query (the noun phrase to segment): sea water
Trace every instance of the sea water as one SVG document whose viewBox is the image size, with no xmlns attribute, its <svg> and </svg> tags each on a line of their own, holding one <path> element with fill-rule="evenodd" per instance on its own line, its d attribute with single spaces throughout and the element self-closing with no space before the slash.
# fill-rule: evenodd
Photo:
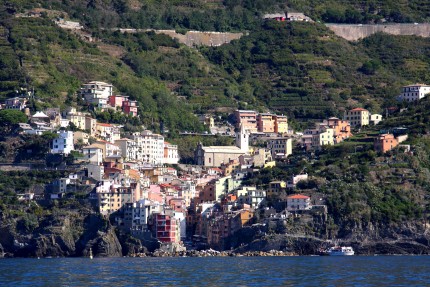
<svg viewBox="0 0 430 287">
<path fill-rule="evenodd" d="M 88 258 L 56 258 L 34 259 L 0 259 L 0 286 L 157 286 L 309 286 L 430 286 L 430 256 L 377 256 L 309 257 L 222 257 L 188 258 L 96 258 L 92 260 Z"/>
</svg>

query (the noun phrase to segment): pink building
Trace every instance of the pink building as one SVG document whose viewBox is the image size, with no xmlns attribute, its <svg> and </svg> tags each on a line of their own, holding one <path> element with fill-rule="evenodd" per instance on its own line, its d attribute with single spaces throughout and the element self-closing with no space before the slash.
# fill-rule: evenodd
<svg viewBox="0 0 430 287">
<path fill-rule="evenodd" d="M 108 102 L 111 107 L 121 107 L 123 106 L 123 102 L 127 100 L 128 98 L 127 96 L 117 95 L 113 95 L 109 97 Z"/>
<path fill-rule="evenodd" d="M 256 132 L 257 130 L 257 114 L 255 111 L 247 110 L 236 110 L 235 112 L 236 122 L 236 126 L 238 129 L 242 125 L 244 129 L 249 131 L 252 132 Z"/>
<path fill-rule="evenodd" d="M 257 124 L 258 132 L 269 133 L 274 133 L 275 131 L 275 124 L 276 116 L 268 113 L 262 113 L 257 115 Z"/>
</svg>

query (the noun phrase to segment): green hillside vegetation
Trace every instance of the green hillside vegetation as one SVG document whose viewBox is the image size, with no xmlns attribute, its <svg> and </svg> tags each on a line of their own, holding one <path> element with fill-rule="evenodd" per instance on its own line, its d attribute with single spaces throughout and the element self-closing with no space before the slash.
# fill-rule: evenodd
<svg viewBox="0 0 430 287">
<path fill-rule="evenodd" d="M 132 99 L 139 101 L 142 114 L 141 122 L 149 128 L 159 130 L 161 122 L 173 132 L 184 130 L 203 130 L 196 117 L 192 115 L 191 110 L 184 101 L 179 101 L 156 77 L 142 74 L 135 74 L 131 68 L 119 59 L 113 58 L 98 49 L 96 45 L 83 42 L 76 36 L 55 26 L 51 20 L 40 18 L 16 18 L 3 22 L 3 30 L 7 30 L 7 35 L 2 38 L 5 44 L 2 61 L 4 75 L 0 82 L 2 100 L 15 94 L 15 90 L 21 87 L 26 88 L 30 87 L 34 88 L 37 101 L 34 102 L 34 110 L 46 107 L 65 107 L 65 105 L 77 105 L 82 103 L 76 94 L 81 84 L 86 81 L 95 80 L 110 82 L 116 87 L 116 93 L 126 94 Z M 8 71 L 12 71 L 9 76 Z"/>
<path fill-rule="evenodd" d="M 383 20 L 390 22 L 424 22 L 429 20 L 430 5 L 424 0 L 396 1 L 393 0 L 381 1 L 370 0 L 358 1 L 349 0 L 345 1 L 330 0 L 326 1 L 316 0 L 293 0 L 288 2 L 288 6 L 298 11 L 303 11 L 308 15 L 315 19 L 330 23 L 377 23 Z"/>
</svg>

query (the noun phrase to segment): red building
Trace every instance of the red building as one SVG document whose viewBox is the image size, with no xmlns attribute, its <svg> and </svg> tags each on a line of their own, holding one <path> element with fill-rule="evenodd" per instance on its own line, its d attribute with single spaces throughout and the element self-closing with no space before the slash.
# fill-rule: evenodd
<svg viewBox="0 0 430 287">
<path fill-rule="evenodd" d="M 122 108 L 124 113 L 133 116 L 137 116 L 138 108 L 137 101 L 135 101 L 127 100 L 123 102 Z"/>
<path fill-rule="evenodd" d="M 172 216 L 166 215 L 167 214 L 153 213 L 153 229 L 156 238 L 160 241 L 164 243 L 176 243 L 180 242 L 180 236 L 178 220 Z"/>
</svg>

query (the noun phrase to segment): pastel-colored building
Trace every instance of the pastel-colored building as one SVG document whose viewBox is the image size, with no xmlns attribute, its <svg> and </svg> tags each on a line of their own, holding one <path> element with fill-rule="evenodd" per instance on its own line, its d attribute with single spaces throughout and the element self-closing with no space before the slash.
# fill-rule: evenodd
<svg viewBox="0 0 430 287">
<path fill-rule="evenodd" d="M 68 155 L 73 149 L 74 151 L 74 136 L 72 131 L 58 131 L 57 133 L 58 137 L 51 141 L 50 152 L 54 154 L 63 154 Z"/>
<path fill-rule="evenodd" d="M 300 194 L 296 194 L 287 197 L 287 210 L 289 211 L 308 210 L 312 208 L 311 201 L 311 197 Z"/>
<path fill-rule="evenodd" d="M 108 97 L 108 102 L 110 106 L 115 108 L 118 107 L 122 108 L 123 104 L 123 102 L 127 100 L 128 98 L 127 96 L 117 95 L 112 95 Z"/>
<path fill-rule="evenodd" d="M 335 117 L 331 117 L 326 121 L 329 127 L 333 129 L 333 140 L 335 144 L 339 143 L 348 138 L 352 136 L 351 129 L 351 127 L 349 121 L 343 120 L 341 120 Z"/>
<path fill-rule="evenodd" d="M 252 133 L 253 132 L 257 132 L 257 112 L 250 110 L 237 110 L 235 111 L 236 123 L 236 128 L 240 128 L 243 125 L 244 129 Z"/>
<path fill-rule="evenodd" d="M 413 84 L 415 85 L 410 85 L 402 87 L 401 93 L 398 98 L 399 100 L 403 101 L 412 102 L 417 101 L 423 98 L 428 94 L 430 93 L 430 87 L 429 85 L 421 84 Z"/>
<path fill-rule="evenodd" d="M 120 209 L 127 203 L 132 203 L 141 198 L 137 198 L 136 193 L 139 189 L 137 187 L 137 183 L 133 183 L 129 186 L 115 185 L 109 181 L 101 181 L 96 187 L 96 194 L 98 201 L 99 208 L 99 212 L 104 215 L 108 215 Z"/>
<path fill-rule="evenodd" d="M 88 131 L 88 132 L 91 136 L 95 136 L 96 134 L 96 128 L 97 120 L 92 118 L 86 114 L 77 112 L 75 113 L 68 113 L 67 115 L 67 119 L 76 126 L 77 129 Z"/>
<path fill-rule="evenodd" d="M 365 126 L 369 125 L 369 116 L 370 114 L 368 110 L 361 108 L 354 108 L 354 109 L 347 111 L 345 111 L 344 116 L 344 120 L 349 121 L 350 125 L 354 127 L 358 127 Z"/>
<path fill-rule="evenodd" d="M 275 128 L 274 132 L 277 133 L 288 133 L 288 120 L 286 116 L 280 115 L 276 115 L 274 116 L 275 120 Z"/>
<path fill-rule="evenodd" d="M 261 114 L 257 114 L 257 130 L 258 132 L 269 133 L 274 133 L 275 131 L 275 120 L 276 116 L 272 114 L 266 113 L 259 113 Z"/>
<path fill-rule="evenodd" d="M 97 123 L 96 126 L 96 136 L 101 139 L 109 142 L 114 143 L 115 141 L 120 139 L 120 130 L 119 126 L 111 124 L 105 123 Z"/>
<path fill-rule="evenodd" d="M 199 117 L 199 121 L 205 125 L 206 126 L 210 128 L 216 127 L 215 126 L 215 122 L 213 117 L 209 115 L 200 115 Z"/>
<path fill-rule="evenodd" d="M 384 153 L 396 147 L 399 143 L 399 141 L 395 138 L 393 134 L 382 134 L 375 138 L 374 144 L 374 148 L 376 152 L 379 152 Z"/>
</svg>

